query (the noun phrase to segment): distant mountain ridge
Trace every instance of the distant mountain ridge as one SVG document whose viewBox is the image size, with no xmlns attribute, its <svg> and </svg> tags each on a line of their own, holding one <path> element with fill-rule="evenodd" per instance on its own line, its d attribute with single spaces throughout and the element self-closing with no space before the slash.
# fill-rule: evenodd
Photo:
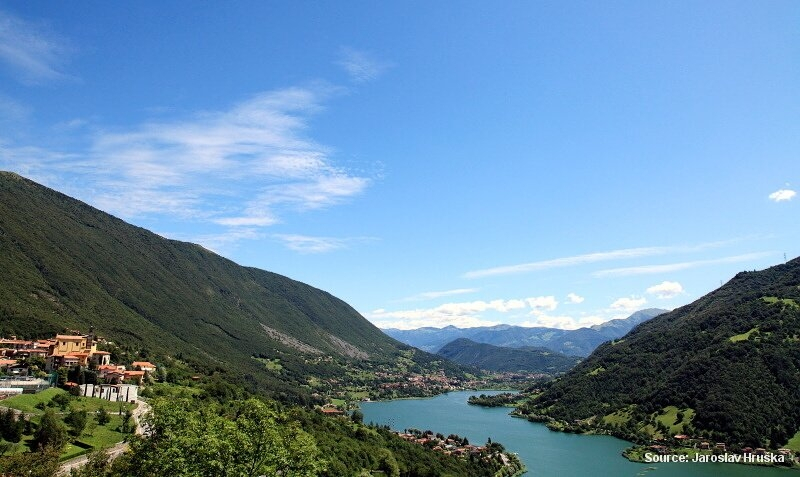
<svg viewBox="0 0 800 477">
<path fill-rule="evenodd" d="M 477 342 L 464 338 L 459 338 L 447 344 L 436 353 L 460 364 L 477 367 L 481 369 L 502 372 L 519 372 L 556 374 L 566 372 L 580 362 L 580 358 L 557 353 L 545 348 L 531 347 L 522 347 L 518 348 L 502 347 Z"/>
<path fill-rule="evenodd" d="M 514 348 L 529 346 L 545 348 L 558 353 L 582 357 L 588 356 L 595 348 L 604 342 L 621 337 L 639 324 L 668 311 L 662 309 L 652 308 L 638 311 L 627 318 L 613 320 L 587 328 L 570 330 L 542 327 L 524 327 L 504 324 L 489 327 L 459 328 L 452 326 L 441 328 L 424 327 L 412 330 L 382 329 L 386 334 L 400 341 L 428 352 L 435 352 L 448 343 L 459 338 L 465 338 L 475 342 Z"/>
</svg>

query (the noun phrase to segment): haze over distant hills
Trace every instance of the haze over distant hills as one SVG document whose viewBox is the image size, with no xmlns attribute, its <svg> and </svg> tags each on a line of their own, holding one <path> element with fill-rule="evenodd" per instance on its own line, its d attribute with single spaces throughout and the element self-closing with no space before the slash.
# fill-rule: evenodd
<svg viewBox="0 0 800 477">
<path fill-rule="evenodd" d="M 474 366 L 486 370 L 505 372 L 519 372 L 557 374 L 567 371 L 580 362 L 580 358 L 557 353 L 545 348 L 531 347 L 522 347 L 516 348 L 495 346 L 483 343 L 477 343 L 465 338 L 459 338 L 447 344 L 436 353 L 462 365 Z"/>
<path fill-rule="evenodd" d="M 436 352 L 446 344 L 460 338 L 466 338 L 475 342 L 514 348 L 528 346 L 545 348 L 555 352 L 573 356 L 586 357 L 602 343 L 622 336 L 639 324 L 668 311 L 654 308 L 637 311 L 627 318 L 611 320 L 602 324 L 574 330 L 566 330 L 543 327 L 524 327 L 509 325 L 499 325 L 490 327 L 458 328 L 451 326 L 440 328 L 425 327 L 412 330 L 384 329 L 385 333 L 398 340 L 410 345 L 429 352 Z"/>
</svg>

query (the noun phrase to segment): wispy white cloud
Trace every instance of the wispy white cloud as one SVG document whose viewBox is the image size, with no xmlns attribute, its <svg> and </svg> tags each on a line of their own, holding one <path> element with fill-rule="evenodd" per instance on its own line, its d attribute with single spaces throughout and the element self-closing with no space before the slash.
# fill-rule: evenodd
<svg viewBox="0 0 800 477">
<path fill-rule="evenodd" d="M 787 201 L 791 200 L 792 198 L 796 196 L 796 191 L 789 189 L 781 189 L 774 192 L 769 195 L 768 198 L 776 202 Z"/>
<path fill-rule="evenodd" d="M 660 299 L 669 299 L 679 295 L 684 292 L 683 286 L 678 282 L 664 281 L 661 283 L 647 288 L 646 293 L 656 295 Z"/>
<path fill-rule="evenodd" d="M 704 266 L 728 263 L 738 263 L 758 260 L 776 254 L 773 252 L 758 252 L 714 259 L 690 261 L 677 263 L 639 266 L 618 268 L 602 270 L 593 273 L 594 277 L 613 277 L 637 275 L 649 274 L 668 273 Z"/>
<path fill-rule="evenodd" d="M 646 298 L 642 297 L 633 297 L 624 297 L 620 298 L 615 301 L 610 305 L 610 309 L 615 310 L 622 311 L 627 313 L 631 313 L 638 310 L 647 303 Z"/>
<path fill-rule="evenodd" d="M 244 240 L 254 240 L 262 238 L 264 234 L 253 228 L 236 228 L 217 234 L 209 234 L 196 237 L 191 237 L 187 240 L 197 243 L 210 250 L 216 253 L 220 253 L 222 249 L 230 246 Z M 168 234 L 167 236 L 173 238 L 177 237 Z"/>
<path fill-rule="evenodd" d="M 551 269 L 608 261 L 639 258 L 674 253 L 689 253 L 722 246 L 737 241 L 735 240 L 710 242 L 693 245 L 681 246 L 665 246 L 632 248 L 586 254 L 527 263 L 489 268 L 467 272 L 462 276 L 473 279 L 485 277 L 526 273 Z"/>
<path fill-rule="evenodd" d="M 569 293 L 567 296 L 568 303 L 573 304 L 578 304 L 582 303 L 585 299 L 585 298 L 574 293 Z"/>
<path fill-rule="evenodd" d="M 15 77 L 20 81 L 26 84 L 37 84 L 70 77 L 61 70 L 65 60 L 72 51 L 67 40 L 58 36 L 42 26 L 24 20 L 7 12 L 0 11 L 0 61 L 7 65 Z"/>
<path fill-rule="evenodd" d="M 377 78 L 387 69 L 391 66 L 389 63 L 378 61 L 365 52 L 351 48 L 345 47 L 340 49 L 338 64 L 343 67 L 350 77 L 356 82 L 365 82 L 373 80 Z"/>
<path fill-rule="evenodd" d="M 294 234 L 276 234 L 273 236 L 283 242 L 286 247 L 297 252 L 305 254 L 315 254 L 328 252 L 339 249 L 346 248 L 352 243 L 368 241 L 374 239 L 365 237 L 347 238 L 321 237 L 310 236 Z"/>
<path fill-rule="evenodd" d="M 15 123 L 26 122 L 32 112 L 31 108 L 5 95 L 0 94 L 0 122 Z"/>
<path fill-rule="evenodd" d="M 380 328 L 385 329 L 391 328 L 407 330 L 428 327 L 442 328 L 448 326 L 454 326 L 460 328 L 468 328 L 484 326 L 494 326 L 501 323 L 495 321 L 482 319 L 472 316 L 443 316 L 432 319 L 429 317 L 419 317 L 405 316 L 399 317 L 387 314 L 387 315 L 380 313 L 381 309 L 365 315 L 371 322 Z"/>
<path fill-rule="evenodd" d="M 453 326 L 460 327 L 493 326 L 500 322 L 529 327 L 546 327 L 562 329 L 577 329 L 603 323 L 613 319 L 626 318 L 647 304 L 646 298 L 635 296 L 623 297 L 616 300 L 606 308 L 587 313 L 569 314 L 552 314 L 560 303 L 552 296 L 540 296 L 521 299 L 461 302 L 442 305 L 436 307 L 405 310 L 388 310 L 381 308 L 363 315 L 381 328 L 413 329 L 423 327 L 438 327 Z M 525 321 L 517 321 L 525 317 Z"/>
<path fill-rule="evenodd" d="M 45 176 L 51 179 L 43 183 L 65 190 L 64 183 L 76 178 L 92 186 L 80 192 L 79 197 L 108 212 L 130 219 L 140 217 L 177 217 L 229 229 L 212 237 L 248 237 L 235 229 L 257 229 L 280 223 L 287 214 L 337 205 L 364 192 L 371 182 L 369 178 L 353 173 L 335 164 L 332 149 L 319 144 L 306 135 L 308 121 L 337 90 L 324 84 L 261 93 L 226 110 L 200 112 L 184 117 L 142 123 L 133 127 L 101 130 L 88 136 L 89 149 L 70 155 L 59 154 L 37 148 L 17 147 L 0 142 L 0 165 L 35 178 Z M 292 249 L 307 253 L 340 248 L 345 242 L 341 239 L 313 239 L 288 235 L 284 240 Z"/>
<path fill-rule="evenodd" d="M 502 299 L 487 301 L 480 300 L 467 302 L 448 303 L 431 308 L 420 308 L 409 310 L 388 311 L 384 309 L 378 309 L 364 315 L 380 327 L 399 327 L 403 329 L 410 329 L 425 326 L 442 327 L 450 325 L 463 327 L 490 326 L 498 323 L 493 320 L 484 316 L 483 313 L 510 313 L 530 308 L 535 312 L 553 311 L 557 304 L 553 296 L 506 300 Z"/>
<path fill-rule="evenodd" d="M 538 297 L 528 298 L 525 300 L 532 310 L 530 314 L 542 314 L 547 311 L 552 311 L 556 309 L 559 303 L 554 296 L 542 296 Z"/>
<path fill-rule="evenodd" d="M 602 323 L 609 320 L 609 318 L 596 315 L 578 317 L 566 315 L 552 315 L 542 314 L 536 316 L 535 320 L 527 320 L 519 324 L 519 326 L 530 327 L 544 327 L 571 330 L 587 327 Z"/>
<path fill-rule="evenodd" d="M 57 131 L 74 131 L 82 128 L 88 125 L 89 123 L 86 119 L 78 118 L 73 118 L 73 119 L 61 122 L 54 125 L 53 129 Z"/>
<path fill-rule="evenodd" d="M 400 301 L 418 301 L 434 299 L 451 296 L 475 293 L 480 290 L 476 288 L 459 288 L 461 289 L 456 289 L 441 291 L 434 291 L 424 292 L 405 298 Z"/>
</svg>

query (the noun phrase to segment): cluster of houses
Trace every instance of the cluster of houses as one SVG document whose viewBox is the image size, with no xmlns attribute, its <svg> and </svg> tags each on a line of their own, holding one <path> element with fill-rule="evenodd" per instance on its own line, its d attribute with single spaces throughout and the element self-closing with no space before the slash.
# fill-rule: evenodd
<svg viewBox="0 0 800 477">
<path fill-rule="evenodd" d="M 396 431 L 395 433 L 402 439 L 420 445 L 432 448 L 435 451 L 443 453 L 447 455 L 463 456 L 472 455 L 480 455 L 487 449 L 483 446 L 477 446 L 466 443 L 466 441 L 454 436 L 444 438 L 434 435 L 430 430 L 423 433 L 402 432 Z"/>
<path fill-rule="evenodd" d="M 21 377 L 29 375 L 29 366 L 22 361 L 35 357 L 41 358 L 44 363 L 44 371 L 50 373 L 60 368 L 87 367 L 96 371 L 98 377 L 106 384 L 134 383 L 140 384 L 146 375 L 155 371 L 157 366 L 149 362 L 134 362 L 128 367 L 111 363 L 111 352 L 96 349 L 100 339 L 92 331 L 84 335 L 57 335 L 53 338 L 41 340 L 21 340 L 14 336 L 7 338 L 0 338 L 0 368 L 7 376 Z"/>
<path fill-rule="evenodd" d="M 691 447 L 702 451 L 703 450 L 725 453 L 729 452 L 726 443 L 718 442 L 714 443 L 695 438 L 685 434 L 678 434 L 673 436 L 674 441 L 681 447 Z M 787 448 L 782 448 L 775 451 L 771 451 L 764 448 L 753 448 L 748 446 L 741 449 L 741 455 L 765 456 L 773 453 L 790 458 L 794 458 L 794 451 Z M 658 443 L 648 447 L 658 454 L 663 455 L 671 452 L 671 447 Z"/>
<path fill-rule="evenodd" d="M 413 388 L 438 392 L 444 392 L 461 389 L 465 384 L 456 378 L 450 378 L 440 371 L 439 373 L 424 374 L 397 372 L 376 372 L 375 375 L 379 383 L 378 388 L 385 390 L 393 390 Z"/>
</svg>

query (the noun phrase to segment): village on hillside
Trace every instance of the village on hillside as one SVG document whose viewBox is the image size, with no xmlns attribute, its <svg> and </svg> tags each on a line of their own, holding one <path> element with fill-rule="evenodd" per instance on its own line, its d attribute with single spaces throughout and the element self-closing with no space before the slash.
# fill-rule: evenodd
<svg viewBox="0 0 800 477">
<path fill-rule="evenodd" d="M 36 393 L 54 386 L 61 386 L 77 396 L 99 397 L 110 401 L 135 401 L 138 397 L 138 388 L 148 376 L 156 371 L 156 365 L 146 361 L 135 361 L 127 365 L 111 362 L 111 352 L 98 349 L 98 344 L 106 343 L 91 330 L 86 334 L 58 334 L 49 339 L 25 340 L 13 336 L 0 338 L 0 399 L 20 394 Z"/>
</svg>

